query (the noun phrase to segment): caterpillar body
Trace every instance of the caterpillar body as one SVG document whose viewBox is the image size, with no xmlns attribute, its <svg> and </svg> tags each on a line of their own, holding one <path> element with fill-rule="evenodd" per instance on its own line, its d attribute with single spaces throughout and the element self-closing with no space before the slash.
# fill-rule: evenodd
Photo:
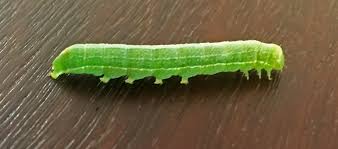
<svg viewBox="0 0 338 149">
<path fill-rule="evenodd" d="M 240 70 L 248 78 L 249 76 L 248 71 L 255 69 L 260 79 L 262 69 L 266 70 L 268 78 L 271 79 L 270 75 L 272 70 L 282 70 L 284 66 L 284 55 L 281 47 L 275 44 L 265 43 L 255 40 L 246 40 L 244 41 L 228 41 L 208 43 L 192 43 L 180 44 L 158 45 L 139 45 L 117 44 L 76 44 L 69 47 L 64 50 L 57 56 L 53 62 L 50 76 L 54 79 L 58 78 L 61 74 L 90 74 L 96 76 L 101 76 L 100 80 L 106 83 L 111 79 L 127 76 L 126 82 L 131 84 L 136 80 L 151 76 L 156 77 L 155 84 L 162 84 L 162 80 L 175 76 L 181 76 L 181 84 L 188 84 L 188 78 L 198 75 L 210 75 L 222 72 L 234 72 Z"/>
</svg>

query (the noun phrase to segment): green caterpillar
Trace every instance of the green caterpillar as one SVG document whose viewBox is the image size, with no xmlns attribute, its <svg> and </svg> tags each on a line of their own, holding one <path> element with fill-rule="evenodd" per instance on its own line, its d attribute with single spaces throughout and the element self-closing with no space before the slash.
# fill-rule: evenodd
<svg viewBox="0 0 338 149">
<path fill-rule="evenodd" d="M 127 76 L 126 82 L 131 84 L 136 80 L 151 76 L 156 77 L 155 84 L 162 84 L 162 80 L 175 76 L 181 76 L 181 84 L 188 84 L 188 78 L 198 75 L 210 75 L 222 72 L 234 72 L 240 70 L 249 79 L 249 71 L 255 69 L 260 79 L 262 69 L 266 70 L 268 78 L 271 79 L 271 70 L 282 70 L 284 66 L 284 56 L 281 47 L 275 44 L 269 44 L 254 40 L 248 40 L 244 41 L 229 41 L 209 43 L 192 43 L 182 44 L 160 45 L 138 45 L 116 44 L 75 44 L 65 49 L 53 62 L 52 71 L 49 75 L 54 79 L 58 78 L 61 74 L 90 74 L 96 76 L 101 76 L 100 80 L 106 83 L 111 79 L 123 76 Z"/>
</svg>

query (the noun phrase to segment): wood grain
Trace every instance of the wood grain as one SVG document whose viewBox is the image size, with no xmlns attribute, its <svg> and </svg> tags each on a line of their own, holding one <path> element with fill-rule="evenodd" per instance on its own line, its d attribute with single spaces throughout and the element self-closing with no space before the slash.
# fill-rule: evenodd
<svg viewBox="0 0 338 149">
<path fill-rule="evenodd" d="M 334 0 L 208 0 L 113 0 L 57 0 L 0 0 L 0 148 L 169 148 L 232 148 L 236 149 L 251 148 L 290 148 L 311 149 L 324 148 L 338 148 L 338 78 L 338 2 Z M 242 75 L 234 73 L 223 73 L 212 76 L 199 76 L 192 79 L 189 85 L 180 85 L 178 78 L 170 78 L 163 86 L 152 85 L 153 78 L 138 81 L 133 85 L 124 84 L 123 79 L 116 79 L 107 84 L 99 83 L 98 78 L 87 76 L 64 76 L 57 80 L 50 79 L 47 75 L 50 71 L 52 60 L 66 47 L 72 44 L 90 42 L 103 43 L 156 44 L 217 41 L 253 39 L 281 44 L 285 51 L 287 68 L 281 73 L 274 73 L 274 81 L 260 80 L 252 73 L 252 79 L 247 81 Z"/>
</svg>

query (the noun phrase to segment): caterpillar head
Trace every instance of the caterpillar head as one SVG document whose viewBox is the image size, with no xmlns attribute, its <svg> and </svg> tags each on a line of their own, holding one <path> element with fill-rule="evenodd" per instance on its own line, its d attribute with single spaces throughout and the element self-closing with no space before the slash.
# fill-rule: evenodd
<svg viewBox="0 0 338 149">
<path fill-rule="evenodd" d="M 52 71 L 49 75 L 54 79 L 58 78 L 60 75 L 64 73 L 65 72 L 63 72 L 66 68 L 64 61 L 67 61 L 69 57 L 69 53 L 67 49 L 63 51 L 62 51 L 60 55 L 56 57 L 52 64 Z"/>
</svg>

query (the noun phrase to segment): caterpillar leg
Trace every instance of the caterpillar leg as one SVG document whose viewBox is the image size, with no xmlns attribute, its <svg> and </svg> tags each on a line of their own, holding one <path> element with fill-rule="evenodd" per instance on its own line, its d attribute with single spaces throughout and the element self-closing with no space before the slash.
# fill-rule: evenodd
<svg viewBox="0 0 338 149">
<path fill-rule="evenodd" d="M 156 72 L 151 75 L 154 76 L 156 80 L 155 80 L 154 84 L 163 84 L 163 80 L 166 79 L 170 78 L 171 77 L 171 73 L 163 72 Z"/>
<path fill-rule="evenodd" d="M 188 78 L 181 78 L 181 79 L 180 83 L 183 84 L 188 84 L 189 83 Z"/>
<path fill-rule="evenodd" d="M 139 80 L 149 76 L 152 76 L 153 72 L 152 70 L 148 70 L 144 69 L 143 71 L 143 69 L 139 70 L 134 70 L 130 69 L 132 70 L 127 71 L 127 75 L 128 77 L 125 81 L 126 83 L 133 84 L 133 83 L 135 80 Z"/>
<path fill-rule="evenodd" d="M 267 71 L 268 80 L 272 80 L 271 75 L 271 71 L 273 70 L 270 69 L 265 70 Z"/>
<path fill-rule="evenodd" d="M 110 79 L 113 79 L 118 78 L 124 75 L 121 73 L 120 74 L 116 73 L 115 74 L 103 75 L 103 76 L 99 78 L 101 82 L 106 83 L 108 83 Z"/>
<path fill-rule="evenodd" d="M 147 76 L 143 76 L 139 75 L 141 76 L 128 76 L 128 78 L 124 81 L 129 84 L 133 84 L 135 80 L 137 80 L 145 78 Z"/>
<path fill-rule="evenodd" d="M 163 84 L 163 83 L 162 79 L 155 78 L 157 79 L 155 80 L 154 84 Z"/>
<path fill-rule="evenodd" d="M 248 81 L 249 79 L 249 71 L 245 70 L 241 70 L 241 71 L 246 78 Z"/>
<path fill-rule="evenodd" d="M 263 71 L 261 69 L 257 69 L 257 74 L 259 78 L 260 79 L 261 79 L 261 75 L 262 75 L 261 71 Z"/>
<path fill-rule="evenodd" d="M 109 77 L 104 76 L 100 78 L 99 78 L 101 82 L 106 83 L 108 83 L 111 78 Z"/>
<path fill-rule="evenodd" d="M 129 84 L 134 84 L 132 83 L 136 80 L 134 79 L 133 79 L 129 77 L 130 78 L 128 78 L 124 81 Z"/>
<path fill-rule="evenodd" d="M 103 76 L 99 79 L 104 83 L 108 83 L 110 79 L 113 79 L 121 77 L 125 75 L 126 73 L 126 71 L 122 69 L 116 68 L 106 68 L 105 70 L 104 68 Z"/>
</svg>

